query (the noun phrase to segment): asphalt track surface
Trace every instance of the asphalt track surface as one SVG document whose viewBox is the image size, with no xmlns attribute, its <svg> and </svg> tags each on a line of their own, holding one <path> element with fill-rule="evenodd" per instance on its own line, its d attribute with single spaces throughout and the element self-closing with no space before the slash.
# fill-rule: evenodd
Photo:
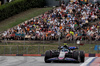
<svg viewBox="0 0 100 66">
<path fill-rule="evenodd" d="M 44 57 L 43 56 L 39 57 L 33 57 L 27 56 L 29 57 L 21 56 L 0 56 L 0 66 L 79 66 L 83 63 L 45 63 L 44 61 Z M 89 58 L 87 57 L 84 59 L 86 60 Z"/>
</svg>

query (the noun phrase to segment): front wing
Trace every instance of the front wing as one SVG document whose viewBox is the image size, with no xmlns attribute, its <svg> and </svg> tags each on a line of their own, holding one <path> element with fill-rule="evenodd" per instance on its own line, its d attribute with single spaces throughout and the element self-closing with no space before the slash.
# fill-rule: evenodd
<svg viewBox="0 0 100 66">
<path fill-rule="evenodd" d="M 54 58 L 49 58 L 48 61 L 58 61 L 65 62 L 69 61 L 74 62 L 78 62 L 78 60 L 71 58 L 65 57 L 67 58 L 61 59 L 60 59 L 56 57 Z"/>
</svg>

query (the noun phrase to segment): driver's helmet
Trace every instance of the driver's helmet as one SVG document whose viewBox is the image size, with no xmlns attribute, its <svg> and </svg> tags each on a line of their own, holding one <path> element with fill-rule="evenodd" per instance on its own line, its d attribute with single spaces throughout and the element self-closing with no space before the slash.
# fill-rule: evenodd
<svg viewBox="0 0 100 66">
<path fill-rule="evenodd" d="M 68 48 L 67 42 L 66 44 L 65 42 L 63 47 Z"/>
<path fill-rule="evenodd" d="M 67 43 L 64 43 L 64 45 L 67 45 Z"/>
</svg>

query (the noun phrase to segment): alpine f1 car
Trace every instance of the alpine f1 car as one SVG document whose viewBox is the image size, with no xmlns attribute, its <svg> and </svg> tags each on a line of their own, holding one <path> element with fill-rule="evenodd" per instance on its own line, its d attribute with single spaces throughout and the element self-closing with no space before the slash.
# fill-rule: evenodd
<svg viewBox="0 0 100 66">
<path fill-rule="evenodd" d="M 69 61 L 78 62 L 84 62 L 85 58 L 84 51 L 79 51 L 74 49 L 78 49 L 78 47 L 69 47 L 66 45 L 63 46 L 58 48 L 58 50 L 49 50 L 45 52 L 45 56 L 44 59 L 45 63 L 58 62 L 71 62 Z"/>
</svg>

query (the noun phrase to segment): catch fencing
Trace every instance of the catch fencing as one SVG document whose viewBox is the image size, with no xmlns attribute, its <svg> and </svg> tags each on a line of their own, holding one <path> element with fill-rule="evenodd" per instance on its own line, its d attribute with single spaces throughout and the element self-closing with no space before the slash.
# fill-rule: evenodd
<svg viewBox="0 0 100 66">
<path fill-rule="evenodd" d="M 58 49 L 59 46 L 63 46 L 65 42 L 66 43 L 67 43 L 68 46 L 77 46 L 79 49 L 76 50 L 82 50 L 86 52 L 84 53 L 89 53 L 93 54 L 100 53 L 100 49 L 99 51 L 100 47 L 100 46 L 98 47 L 94 47 L 97 45 L 100 45 L 99 42 L 100 44 L 100 41 L 91 41 L 83 40 L 85 41 L 80 41 L 80 44 L 77 43 L 77 41 L 65 41 L 65 39 L 60 40 L 60 39 L 56 41 L 44 41 L 46 40 L 42 41 L 40 41 L 36 40 L 38 41 L 34 41 L 26 40 L 17 42 L 13 41 L 15 42 L 11 42 L 14 40 L 11 41 L 7 41 L 6 39 L 0 43 L 0 55 L 4 54 L 2 55 L 7 54 L 46 54 L 44 53 L 48 50 L 58 50 Z M 97 50 L 94 49 L 97 48 Z"/>
</svg>

